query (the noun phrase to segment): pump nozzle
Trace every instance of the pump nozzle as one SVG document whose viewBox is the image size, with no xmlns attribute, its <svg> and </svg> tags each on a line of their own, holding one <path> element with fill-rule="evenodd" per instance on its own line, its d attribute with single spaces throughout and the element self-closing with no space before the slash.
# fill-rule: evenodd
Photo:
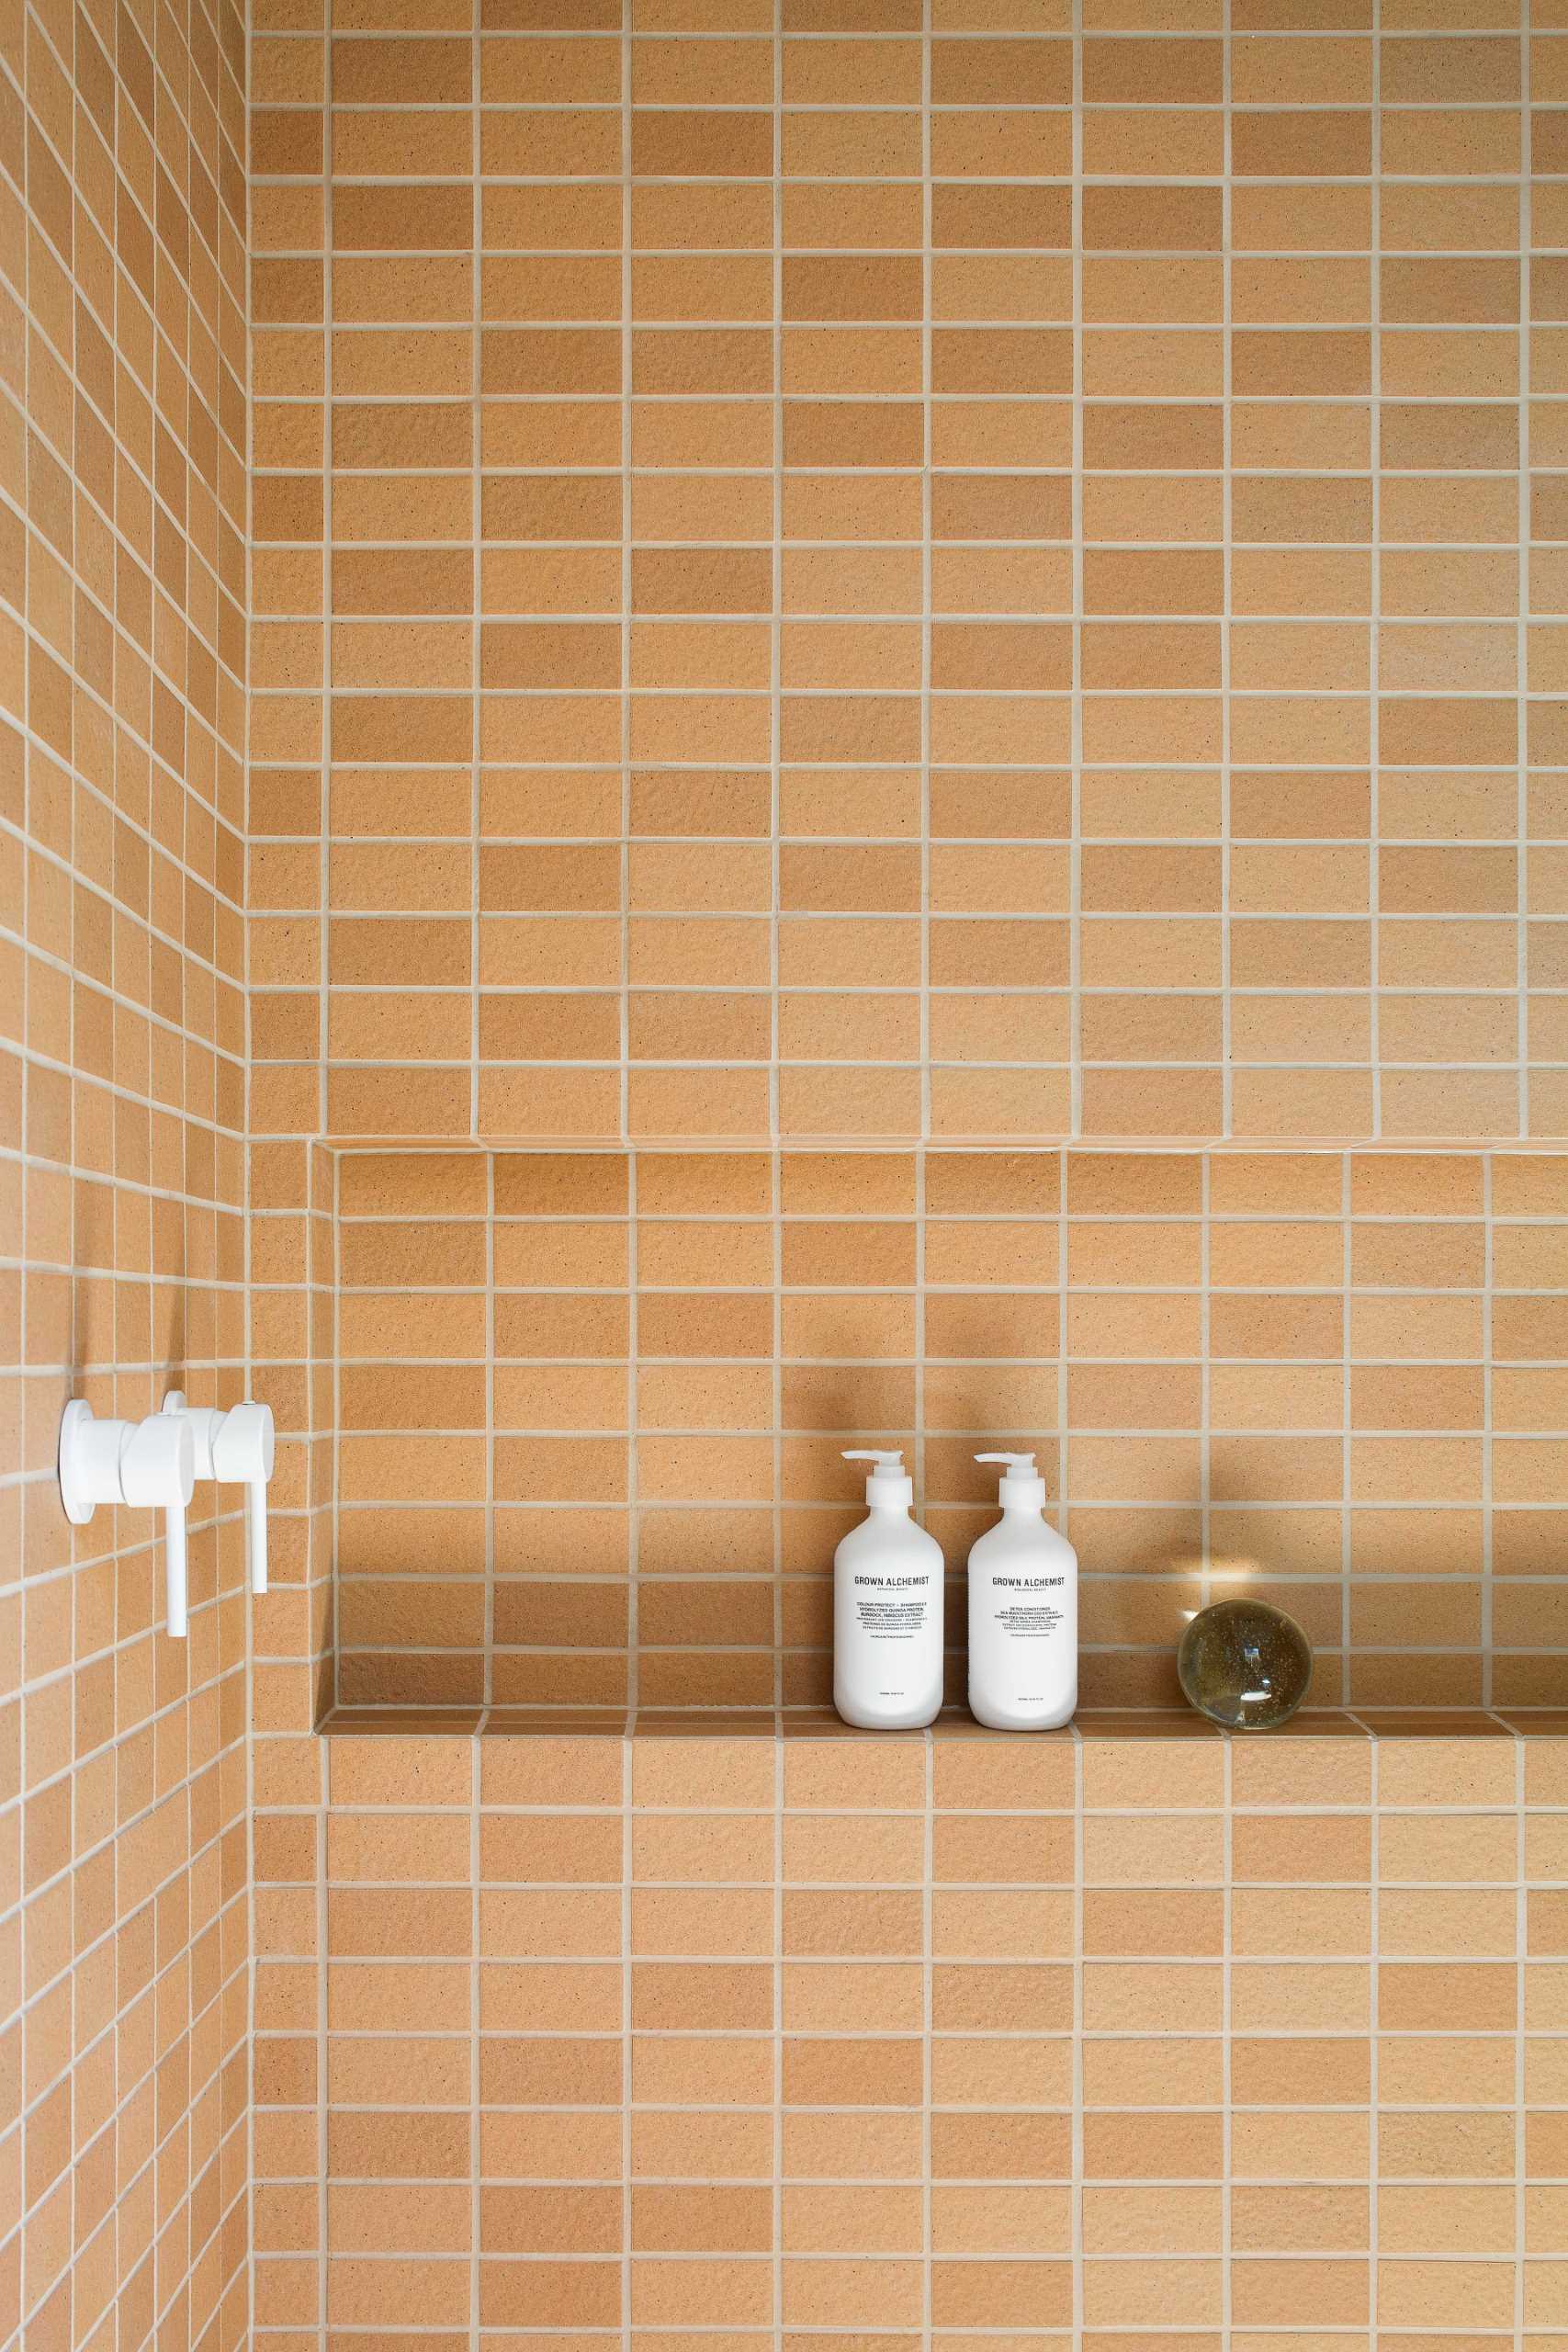
<svg viewBox="0 0 1568 2352">
<path fill-rule="evenodd" d="M 1012 1507 L 1032 1510 L 1043 1509 L 1045 1498 L 1045 1483 L 1036 1467 L 1036 1457 L 1032 1452 L 1024 1453 L 992 1452 L 975 1455 L 976 1462 L 1004 1465 L 998 1498 L 1004 1510 Z"/>
<path fill-rule="evenodd" d="M 902 1450 L 844 1450 L 842 1456 L 845 1460 L 866 1463 L 872 1465 L 866 1479 L 866 1498 L 869 1506 L 907 1510 L 914 1498 L 912 1481 L 904 1469 Z"/>
</svg>

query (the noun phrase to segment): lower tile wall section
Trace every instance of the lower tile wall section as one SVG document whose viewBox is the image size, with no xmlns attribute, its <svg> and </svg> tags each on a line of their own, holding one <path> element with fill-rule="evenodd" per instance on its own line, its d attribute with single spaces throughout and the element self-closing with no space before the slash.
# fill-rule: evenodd
<svg viewBox="0 0 1568 2352">
<path fill-rule="evenodd" d="M 710 1153 L 344 1152 L 337 1161 L 336 1695 L 341 1703 L 755 1707 L 819 1703 L 829 1698 L 832 1548 L 864 1506 L 846 1445 L 906 1446 L 922 1513 L 953 1569 L 953 1695 L 962 1695 L 958 1571 L 994 1507 L 995 1477 L 971 1459 L 987 1446 L 1037 1450 L 1082 1561 L 1083 1701 L 1095 1707 L 1170 1702 L 1174 1648 L 1188 1613 L 1238 1579 L 1293 1610 L 1319 1648 L 1318 1704 L 1550 1705 L 1568 1675 L 1568 1156 L 1540 1153 L 961 1151 L 806 1151 Z M 299 1611 L 280 1599 L 264 1648 L 305 1633 Z M 283 1294 L 265 1289 L 256 1316 L 270 1335 Z"/>
<path fill-rule="evenodd" d="M 1019 2352 L 1081 2338 L 1122 2352 L 1360 2352 L 1376 2337 L 1418 2352 L 1477 2352 L 1532 2329 L 1540 2352 L 1560 2352 L 1568 2320 L 1568 1738 L 1285 1736 L 1235 1742 L 1189 1737 L 403 1737 L 261 1738 L 256 1748 L 255 2340 L 258 2352 L 914 2352 L 929 2331 L 953 2352 Z"/>
</svg>

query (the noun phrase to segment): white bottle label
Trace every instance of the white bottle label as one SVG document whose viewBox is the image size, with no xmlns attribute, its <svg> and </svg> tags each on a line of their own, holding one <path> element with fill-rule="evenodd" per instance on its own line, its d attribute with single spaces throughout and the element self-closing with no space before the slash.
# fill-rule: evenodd
<svg viewBox="0 0 1568 2352">
<path fill-rule="evenodd" d="M 1033 1641 L 1046 1639 L 1066 1622 L 1064 1611 L 1045 1597 L 1051 1589 L 1061 1590 L 1067 1580 L 1062 1576 L 1032 1578 L 997 1576 L 990 1580 L 993 1592 L 1002 1603 L 993 1611 L 993 1621 L 1010 1639 Z"/>
<path fill-rule="evenodd" d="M 891 1576 L 861 1573 L 853 1577 L 856 1624 L 874 1641 L 908 1640 L 923 1630 L 932 1580 L 930 1576 Z"/>
</svg>

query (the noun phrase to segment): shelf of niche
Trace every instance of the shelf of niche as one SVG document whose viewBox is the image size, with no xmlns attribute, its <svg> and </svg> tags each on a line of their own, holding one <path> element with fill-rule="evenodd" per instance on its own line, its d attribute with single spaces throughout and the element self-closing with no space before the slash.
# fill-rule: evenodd
<svg viewBox="0 0 1568 2352">
<path fill-rule="evenodd" d="M 927 1731 L 879 1732 L 850 1728 L 833 1713 L 817 1708 L 737 1710 L 539 1708 L 332 1708 L 316 1724 L 317 1735 L 330 1738 L 440 1736 L 454 1737 L 761 1738 L 833 1740 L 846 1744 L 903 1744 L 959 1739 L 1063 1743 L 1139 1740 L 1231 1740 L 1249 1744 L 1316 1738 L 1454 1740 L 1541 1738 L 1568 1739 L 1568 1708 L 1529 1710 L 1303 1709 L 1284 1726 L 1268 1732 L 1229 1733 L 1187 1709 L 1083 1711 L 1061 1730 L 1027 1735 L 989 1731 L 961 1709 L 947 1709 Z"/>
<path fill-rule="evenodd" d="M 1044 1152 L 1064 1150 L 1112 1154 L 1311 1154 L 1317 1153 L 1568 1156 L 1568 1137 L 1333 1136 L 956 1135 L 937 1136 L 794 1136 L 770 1137 L 726 1135 L 561 1136 L 356 1135 L 327 1134 L 310 1139 L 319 1147 L 337 1153 L 401 1155 L 439 1154 L 773 1153 Z"/>
</svg>

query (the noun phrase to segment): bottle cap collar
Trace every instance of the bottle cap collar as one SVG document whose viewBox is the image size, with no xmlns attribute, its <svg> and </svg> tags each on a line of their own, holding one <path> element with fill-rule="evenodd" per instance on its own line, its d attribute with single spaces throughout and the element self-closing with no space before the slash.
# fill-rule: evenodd
<svg viewBox="0 0 1568 2352">
<path fill-rule="evenodd" d="M 864 1462 L 874 1465 L 866 1477 L 866 1501 L 872 1507 L 909 1507 L 913 1498 L 912 1479 L 904 1472 L 902 1450 L 888 1451 L 858 1449 L 844 1451 L 842 1457 L 847 1461 Z"/>
</svg>

